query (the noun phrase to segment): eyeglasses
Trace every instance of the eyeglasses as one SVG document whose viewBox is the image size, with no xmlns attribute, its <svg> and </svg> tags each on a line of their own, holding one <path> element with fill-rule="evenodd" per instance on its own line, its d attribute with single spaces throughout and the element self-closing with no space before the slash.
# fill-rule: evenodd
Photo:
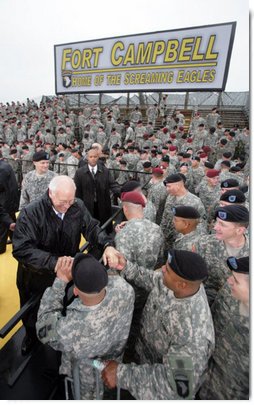
<svg viewBox="0 0 254 405">
<path fill-rule="evenodd" d="M 236 270 L 238 269 L 238 265 L 236 257 L 232 256 L 230 257 L 228 257 L 227 262 L 228 265 L 231 270 Z"/>
<path fill-rule="evenodd" d="M 73 205 L 75 201 L 75 199 L 73 199 L 69 201 L 64 201 L 58 200 L 59 205 Z"/>
</svg>

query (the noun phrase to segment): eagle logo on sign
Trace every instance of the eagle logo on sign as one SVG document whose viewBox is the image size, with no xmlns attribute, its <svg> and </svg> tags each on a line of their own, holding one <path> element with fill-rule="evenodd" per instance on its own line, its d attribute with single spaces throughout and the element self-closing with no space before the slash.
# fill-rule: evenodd
<svg viewBox="0 0 254 405">
<path fill-rule="evenodd" d="M 62 73 L 62 81 L 63 85 L 65 88 L 69 88 L 71 86 L 72 82 L 72 73 L 70 72 L 66 72 L 66 71 Z"/>
</svg>

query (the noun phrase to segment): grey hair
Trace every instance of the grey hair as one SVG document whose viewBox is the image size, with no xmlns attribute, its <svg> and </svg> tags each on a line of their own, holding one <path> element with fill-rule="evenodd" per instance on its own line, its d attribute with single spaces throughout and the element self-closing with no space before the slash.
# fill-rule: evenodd
<svg viewBox="0 0 254 405">
<path fill-rule="evenodd" d="M 48 187 L 51 192 L 52 193 L 54 194 L 58 191 L 64 188 L 69 186 L 73 187 L 74 190 L 76 190 L 76 186 L 73 180 L 73 179 L 68 176 L 64 175 L 60 175 L 62 176 L 55 176 L 50 182 Z"/>
</svg>

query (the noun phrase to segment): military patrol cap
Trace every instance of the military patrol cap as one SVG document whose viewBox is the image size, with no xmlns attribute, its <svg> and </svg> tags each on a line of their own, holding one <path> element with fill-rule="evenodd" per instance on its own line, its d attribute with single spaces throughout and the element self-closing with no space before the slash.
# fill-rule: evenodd
<svg viewBox="0 0 254 405">
<path fill-rule="evenodd" d="M 184 250 L 180 250 L 170 249 L 168 253 L 168 263 L 174 272 L 174 273 L 186 280 L 193 281 L 201 281 L 205 280 L 208 276 L 208 271 L 207 266 L 205 261 L 199 254 L 192 252 Z"/>
<path fill-rule="evenodd" d="M 129 181 L 127 181 L 127 182 L 123 184 L 120 191 L 121 191 L 121 193 L 129 192 L 134 190 L 139 187 L 141 187 L 141 186 L 140 182 L 133 180 Z"/>
<path fill-rule="evenodd" d="M 213 178 L 219 176 L 220 172 L 219 170 L 211 169 L 210 169 L 206 172 L 206 176 L 209 178 Z"/>
<path fill-rule="evenodd" d="M 236 179 L 230 178 L 228 179 L 227 179 L 221 182 L 221 188 L 226 188 L 239 187 L 239 183 Z"/>
<path fill-rule="evenodd" d="M 249 213 L 248 209 L 244 206 L 238 205 L 231 205 L 224 207 L 220 207 L 216 209 L 216 218 L 219 218 L 224 221 L 236 223 L 248 223 L 249 221 Z"/>
<path fill-rule="evenodd" d="M 211 162 L 207 161 L 204 163 L 204 165 L 205 167 L 211 169 L 215 168 L 214 167 L 214 166 Z"/>
<path fill-rule="evenodd" d="M 49 154 L 46 152 L 42 150 L 43 151 L 35 152 L 33 155 L 33 161 L 38 162 L 44 160 L 49 160 Z"/>
<path fill-rule="evenodd" d="M 221 195 L 220 197 L 220 201 L 225 201 L 231 203 L 244 203 L 246 200 L 246 198 L 243 192 L 237 189 L 232 189 L 234 190 L 228 190 Z"/>
<path fill-rule="evenodd" d="M 237 257 L 231 256 L 227 258 L 227 264 L 230 270 L 235 272 L 245 274 L 249 274 L 249 257 L 235 258 Z"/>
<path fill-rule="evenodd" d="M 173 215 L 179 217 L 187 219 L 196 219 L 200 218 L 200 214 L 199 214 L 198 210 L 191 206 L 180 205 L 172 208 Z"/>
<path fill-rule="evenodd" d="M 169 176 L 167 176 L 163 183 L 164 183 L 164 185 L 171 183 L 176 183 L 182 181 L 183 181 L 183 177 L 178 174 L 172 174 Z"/>
<path fill-rule="evenodd" d="M 145 205 L 145 201 L 143 197 L 139 192 L 131 191 L 132 192 L 127 192 L 123 193 L 121 197 L 122 201 L 123 202 L 127 202 L 132 203 L 137 205 L 141 205 L 144 208 L 146 204 Z"/>
<path fill-rule="evenodd" d="M 85 255 L 79 252 L 74 259 L 72 270 L 72 275 L 75 286 L 81 291 L 88 294 L 99 293 L 108 283 L 108 275 L 105 267 L 96 259 L 92 255 L 88 254 Z"/>
</svg>

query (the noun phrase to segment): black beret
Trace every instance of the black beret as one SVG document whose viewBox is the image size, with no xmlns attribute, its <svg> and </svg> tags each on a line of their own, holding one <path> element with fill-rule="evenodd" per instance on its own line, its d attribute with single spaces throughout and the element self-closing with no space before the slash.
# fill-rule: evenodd
<svg viewBox="0 0 254 405">
<path fill-rule="evenodd" d="M 174 272 L 176 274 L 186 280 L 193 281 L 202 281 L 206 279 L 208 275 L 208 271 L 206 263 L 204 259 L 198 254 L 193 252 L 182 250 L 178 250 L 170 249 L 168 255 L 168 263 Z"/>
<path fill-rule="evenodd" d="M 201 157 L 195 156 L 194 159 L 195 160 L 199 162 L 200 162 L 201 159 L 199 158 Z M 206 161 L 205 163 L 207 163 Z"/>
<path fill-rule="evenodd" d="M 151 166 L 151 162 L 149 161 L 147 161 L 143 163 L 143 167 L 146 168 L 152 167 Z"/>
<path fill-rule="evenodd" d="M 50 157 L 48 153 L 42 150 L 43 151 L 35 152 L 33 155 L 33 161 L 38 162 L 44 160 L 49 160 Z"/>
<path fill-rule="evenodd" d="M 239 183 L 236 179 L 230 178 L 227 179 L 221 182 L 221 188 L 226 188 L 239 187 Z"/>
<path fill-rule="evenodd" d="M 234 190 L 228 190 L 221 195 L 220 200 L 221 201 L 225 201 L 231 203 L 244 203 L 246 200 L 245 196 L 243 192 L 237 189 L 232 189 Z"/>
<path fill-rule="evenodd" d="M 163 161 L 161 162 L 165 162 L 169 163 L 170 161 L 170 159 L 168 155 L 164 155 L 161 160 Z"/>
<path fill-rule="evenodd" d="M 229 169 L 230 167 L 231 166 L 229 161 L 225 160 L 221 162 L 221 165 L 227 166 Z"/>
<path fill-rule="evenodd" d="M 226 145 L 227 143 L 227 139 L 223 138 L 220 140 L 220 142 L 222 145 Z"/>
<path fill-rule="evenodd" d="M 199 214 L 198 210 L 191 206 L 180 205 L 172 208 L 173 215 L 179 217 L 189 219 L 195 219 L 200 218 L 200 214 Z"/>
<path fill-rule="evenodd" d="M 108 276 L 106 268 L 96 259 L 92 255 L 88 254 L 85 255 L 79 252 L 74 259 L 72 270 L 72 275 L 75 286 L 82 292 L 90 294 L 95 293 L 99 293 L 108 283 Z"/>
<path fill-rule="evenodd" d="M 224 157 L 229 159 L 232 155 L 232 153 L 230 152 L 224 152 L 223 155 Z"/>
<path fill-rule="evenodd" d="M 227 264 L 231 271 L 244 274 L 249 274 L 249 257 L 235 258 L 237 257 L 231 256 L 227 258 Z"/>
<path fill-rule="evenodd" d="M 233 172 L 232 173 L 241 171 L 241 168 L 238 166 L 234 166 L 230 168 L 229 171 L 229 172 Z"/>
<path fill-rule="evenodd" d="M 164 185 L 168 184 L 169 183 L 176 183 L 182 181 L 183 181 L 183 177 L 178 174 L 172 174 L 168 176 L 167 176 L 163 183 L 164 183 Z"/>
<path fill-rule="evenodd" d="M 206 168 L 213 169 L 214 167 L 214 166 L 211 162 L 207 161 L 205 163 L 204 161 L 204 165 Z"/>
<path fill-rule="evenodd" d="M 9 152 L 10 155 L 15 154 L 17 153 L 17 149 L 14 149 L 10 150 L 10 154 Z"/>
<path fill-rule="evenodd" d="M 191 154 L 189 153 L 183 153 L 182 157 L 185 158 L 190 158 L 191 156 Z"/>
<path fill-rule="evenodd" d="M 219 218 L 224 221 L 238 223 L 248 223 L 249 221 L 249 212 L 247 208 L 243 206 L 239 205 L 229 205 L 225 207 L 221 207 L 217 208 L 216 213 L 216 218 Z"/>
<path fill-rule="evenodd" d="M 180 167 L 189 167 L 189 164 L 186 162 L 182 163 L 181 162 Z"/>
<path fill-rule="evenodd" d="M 123 184 L 120 191 L 121 191 L 121 193 L 125 192 L 129 192 L 134 190 L 139 187 L 141 187 L 141 186 L 140 182 L 133 180 L 129 181 L 127 181 L 127 182 Z"/>
</svg>

